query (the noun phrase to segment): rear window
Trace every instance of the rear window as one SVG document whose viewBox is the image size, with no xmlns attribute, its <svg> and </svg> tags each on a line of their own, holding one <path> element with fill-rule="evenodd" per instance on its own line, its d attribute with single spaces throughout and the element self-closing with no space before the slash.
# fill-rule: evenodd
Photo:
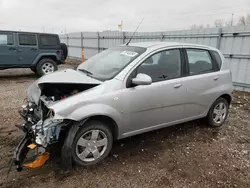
<svg viewBox="0 0 250 188">
<path fill-rule="evenodd" d="M 40 44 L 41 46 L 50 47 L 58 47 L 60 43 L 58 38 L 57 36 L 49 35 L 40 35 Z"/>
<path fill-rule="evenodd" d="M 22 45 L 33 46 L 37 45 L 36 36 L 37 35 L 29 34 L 19 34 L 19 45 Z"/>
<path fill-rule="evenodd" d="M 7 34 L 1 33 L 0 34 L 0 45 L 13 45 L 14 43 L 13 38 L 13 34 L 5 33 Z"/>
<path fill-rule="evenodd" d="M 212 54 L 220 70 L 222 63 L 222 61 L 220 56 L 218 52 L 214 51 L 211 51 Z"/>
</svg>

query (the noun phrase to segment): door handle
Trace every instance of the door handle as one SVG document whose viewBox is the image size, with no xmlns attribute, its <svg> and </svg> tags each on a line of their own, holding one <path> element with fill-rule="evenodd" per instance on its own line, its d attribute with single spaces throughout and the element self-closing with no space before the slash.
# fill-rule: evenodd
<svg viewBox="0 0 250 188">
<path fill-rule="evenodd" d="M 16 48 L 12 47 L 10 47 L 9 50 L 17 51 L 16 50 Z"/>
<path fill-rule="evenodd" d="M 183 85 L 181 84 L 178 84 L 174 85 L 174 88 L 179 88 Z"/>
<path fill-rule="evenodd" d="M 37 49 L 36 48 L 32 48 L 29 50 L 33 51 L 37 51 Z"/>
<path fill-rule="evenodd" d="M 219 76 L 215 76 L 214 79 L 215 81 L 219 79 Z"/>
</svg>

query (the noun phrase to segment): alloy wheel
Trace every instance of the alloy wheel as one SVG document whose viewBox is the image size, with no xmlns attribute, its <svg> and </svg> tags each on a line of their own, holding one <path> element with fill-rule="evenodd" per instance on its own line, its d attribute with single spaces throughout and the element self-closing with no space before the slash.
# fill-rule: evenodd
<svg viewBox="0 0 250 188">
<path fill-rule="evenodd" d="M 103 131 L 99 130 L 90 130 L 82 135 L 78 140 L 76 146 L 76 153 L 79 159 L 85 162 L 91 162 L 96 160 L 102 156 L 105 152 L 107 148 L 108 142 L 107 136 Z"/>
<path fill-rule="evenodd" d="M 225 120 L 227 113 L 227 107 L 225 103 L 221 102 L 217 104 L 214 109 L 213 112 L 212 116 L 213 120 L 216 124 L 220 124 L 221 123 Z"/>
</svg>

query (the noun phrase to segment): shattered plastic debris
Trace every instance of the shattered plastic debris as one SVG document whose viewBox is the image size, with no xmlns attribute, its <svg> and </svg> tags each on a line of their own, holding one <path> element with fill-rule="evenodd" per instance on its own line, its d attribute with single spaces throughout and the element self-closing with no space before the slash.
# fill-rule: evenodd
<svg viewBox="0 0 250 188">
<path fill-rule="evenodd" d="M 40 167 L 45 164 L 45 162 L 49 159 L 50 155 L 48 152 L 45 152 L 45 153 L 39 156 L 38 157 L 36 160 L 30 163 L 26 164 L 24 164 L 25 167 L 30 168 L 36 168 Z"/>
</svg>

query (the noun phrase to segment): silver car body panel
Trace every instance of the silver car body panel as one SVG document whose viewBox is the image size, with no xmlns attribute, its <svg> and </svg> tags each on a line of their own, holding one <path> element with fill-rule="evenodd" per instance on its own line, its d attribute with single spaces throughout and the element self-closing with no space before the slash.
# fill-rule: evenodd
<svg viewBox="0 0 250 188">
<path fill-rule="evenodd" d="M 93 84 L 98 84 L 102 83 L 102 82 L 88 76 L 82 72 L 80 71 L 76 71 L 72 69 L 68 69 L 64 70 L 56 71 L 55 73 L 46 75 L 42 77 L 38 80 L 37 84 L 48 83 L 76 83 Z"/>
<path fill-rule="evenodd" d="M 110 117 L 116 122 L 118 129 L 118 139 L 164 127 L 204 117 L 206 116 L 210 107 L 217 98 L 224 94 L 231 95 L 232 89 L 232 80 L 230 71 L 228 68 L 228 64 L 220 52 L 214 48 L 200 45 L 192 44 L 157 42 L 145 43 L 131 43 L 132 46 L 144 47 L 148 49 L 127 66 L 117 75 L 113 79 L 103 82 L 91 78 L 82 72 L 71 70 L 58 71 L 54 73 L 42 77 L 29 88 L 29 99 L 38 100 L 34 95 L 39 95 L 39 89 L 33 85 L 38 85 L 42 83 L 71 83 L 94 84 L 99 84 L 98 86 L 69 97 L 65 99 L 48 104 L 48 108 L 54 110 L 54 119 L 70 119 L 75 121 L 79 121 L 94 116 L 101 115 Z M 131 72 L 148 57 L 157 52 L 168 49 L 179 48 L 191 48 L 205 49 L 216 51 L 220 54 L 222 61 L 222 65 L 220 71 L 197 75 L 184 77 L 153 83 L 150 85 L 143 85 L 130 88 L 126 88 L 126 82 Z M 175 85 L 182 85 L 177 89 Z"/>
</svg>

